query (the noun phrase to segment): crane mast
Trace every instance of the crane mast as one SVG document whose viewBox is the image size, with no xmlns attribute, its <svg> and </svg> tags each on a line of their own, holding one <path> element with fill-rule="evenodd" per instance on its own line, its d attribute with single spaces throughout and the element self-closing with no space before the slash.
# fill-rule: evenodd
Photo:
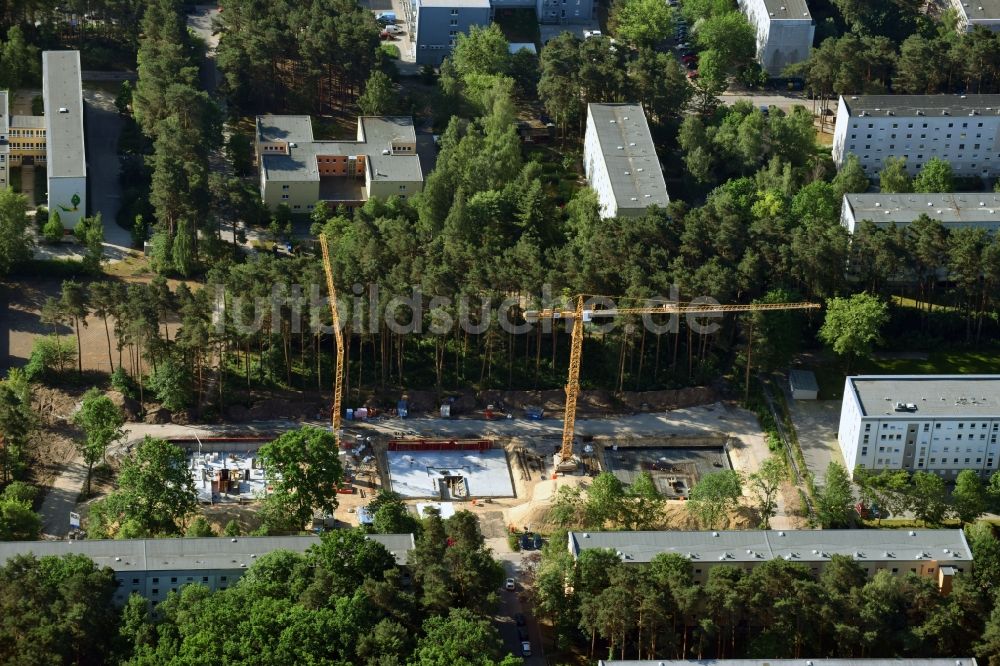
<svg viewBox="0 0 1000 666">
<path fill-rule="evenodd" d="M 343 335 L 340 324 L 340 318 L 337 303 L 337 295 L 334 283 L 332 265 L 330 259 L 327 239 L 325 233 L 319 233 L 319 240 L 322 252 L 323 265 L 326 278 L 331 316 L 337 351 L 334 385 L 333 400 L 331 411 L 331 422 L 333 434 L 337 437 L 341 426 L 344 365 L 344 357 L 345 349 Z"/>
<path fill-rule="evenodd" d="M 626 315 L 661 314 L 695 314 L 728 313 L 814 309 L 821 308 L 819 304 L 806 302 L 784 303 L 736 304 L 725 305 L 711 304 L 689 304 L 665 303 L 653 306 L 584 310 L 584 295 L 577 295 L 574 309 L 547 309 L 524 312 L 525 321 L 533 322 L 543 319 L 559 320 L 563 319 L 572 320 L 570 358 L 566 394 L 564 425 L 560 455 L 560 465 L 572 463 L 576 411 L 580 388 L 580 373 L 583 345 L 583 324 L 591 319 L 601 317 L 614 317 Z"/>
</svg>

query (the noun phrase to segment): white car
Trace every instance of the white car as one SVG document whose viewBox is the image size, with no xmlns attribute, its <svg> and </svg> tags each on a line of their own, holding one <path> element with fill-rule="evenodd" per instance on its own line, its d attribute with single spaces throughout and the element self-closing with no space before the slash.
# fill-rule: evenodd
<svg viewBox="0 0 1000 666">
<path fill-rule="evenodd" d="M 400 35 L 404 33 L 404 30 L 399 25 L 393 24 L 389 24 L 385 26 L 384 30 L 390 34 L 395 35 Z"/>
<path fill-rule="evenodd" d="M 530 642 L 526 641 L 521 641 L 522 656 L 527 657 L 531 656 L 531 647 Z"/>
<path fill-rule="evenodd" d="M 514 578 L 507 578 L 504 586 L 505 590 L 512 591 L 516 589 L 516 583 Z"/>
</svg>

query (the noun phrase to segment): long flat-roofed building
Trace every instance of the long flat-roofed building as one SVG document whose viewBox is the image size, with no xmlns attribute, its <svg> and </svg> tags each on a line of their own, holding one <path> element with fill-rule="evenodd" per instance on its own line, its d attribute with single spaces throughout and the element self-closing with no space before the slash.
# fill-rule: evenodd
<svg viewBox="0 0 1000 666">
<path fill-rule="evenodd" d="M 253 565 L 258 557 L 277 550 L 285 550 L 302 553 L 320 542 L 319 536 L 283 536 L 279 537 L 225 537 L 117 540 L 45 541 L 0 542 L 0 566 L 15 556 L 32 554 L 37 557 L 77 554 L 88 556 L 100 567 L 110 567 L 115 571 L 118 587 L 114 599 L 117 604 L 124 604 L 132 593 L 136 593 L 155 603 L 164 600 L 170 592 L 190 583 L 199 583 L 214 591 L 232 586 Z M 414 549 L 414 536 L 410 534 L 372 534 L 365 537 L 383 545 L 394 557 L 398 566 L 406 565 L 409 552 Z"/>
<path fill-rule="evenodd" d="M 933 472 L 953 480 L 961 470 L 971 469 L 987 477 L 1000 467 L 1000 375 L 927 375 L 887 376 L 854 376 L 846 378 L 838 435 L 838 439 L 848 472 L 852 474 L 856 468 L 879 470 L 883 469 Z"/>
<path fill-rule="evenodd" d="M 45 133 L 47 160 L 48 203 L 50 212 L 58 211 L 64 226 L 71 229 L 87 214 L 87 171 L 84 141 L 84 125 L 80 57 L 79 51 L 47 51 L 42 54 L 43 98 L 45 113 Z"/>
<path fill-rule="evenodd" d="M 492 12 L 490 0 L 413 0 L 412 5 L 414 13 L 413 39 L 412 46 L 415 50 L 415 63 L 422 65 L 440 66 L 444 58 L 451 55 L 459 34 L 468 34 L 473 26 L 485 27 L 489 25 Z"/>
<path fill-rule="evenodd" d="M 994 235 L 1000 228 L 1000 194 L 983 192 L 956 194 L 949 193 L 931 194 L 906 193 L 894 194 L 872 193 L 845 195 L 842 204 L 841 223 L 852 235 L 864 219 L 870 221 L 879 228 L 898 227 L 906 227 L 921 215 L 926 215 L 950 230 L 962 228 L 981 228 Z"/>
<path fill-rule="evenodd" d="M 643 215 L 651 204 L 664 207 L 670 202 L 666 186 L 644 111 L 639 104 L 604 104 L 592 103 L 588 105 L 584 150 L 584 167 L 589 184 L 597 192 L 602 218 Z"/>
<path fill-rule="evenodd" d="M 780 76 L 786 67 L 807 59 L 813 42 L 815 27 L 811 14 L 805 0 L 739 0 L 739 6 L 755 29 L 756 36 L 757 58 L 763 68 L 770 76 Z"/>
<path fill-rule="evenodd" d="M 357 207 L 373 196 L 385 198 L 395 195 L 405 198 L 423 190 L 423 176 L 416 148 L 416 137 L 411 117 L 360 117 L 355 141 L 314 140 L 310 116 L 282 115 L 263 115 L 256 118 L 256 153 L 260 170 L 260 188 L 263 201 L 272 209 L 284 203 L 295 213 L 309 213 L 320 200 L 335 206 Z"/>
<path fill-rule="evenodd" d="M 598 666 L 978 666 L 972 657 L 917 659 L 697 659 L 635 659 L 598 661 Z"/>
<path fill-rule="evenodd" d="M 587 549 L 609 549 L 615 551 L 625 564 L 647 564 L 658 555 L 670 552 L 690 560 L 694 581 L 705 583 L 712 567 L 726 565 L 749 569 L 769 560 L 780 559 L 800 563 L 819 575 L 834 554 L 851 557 L 870 575 L 882 570 L 901 576 L 911 573 L 934 578 L 942 589 L 950 590 L 953 576 L 971 566 L 972 554 L 962 530 L 786 530 L 569 532 L 568 537 L 569 552 L 576 558 Z"/>
<path fill-rule="evenodd" d="M 959 28 L 970 32 L 977 26 L 993 31 L 1000 30 L 1000 0 L 951 0 L 951 5 L 957 12 Z"/>
<path fill-rule="evenodd" d="M 990 178 L 1000 174 L 1000 94 L 984 95 L 888 95 L 840 96 L 831 154 L 838 170 L 849 154 L 855 154 L 868 176 L 876 176 L 888 157 L 904 157 L 909 174 L 916 175 L 932 157 L 948 160 L 956 176 Z"/>
</svg>

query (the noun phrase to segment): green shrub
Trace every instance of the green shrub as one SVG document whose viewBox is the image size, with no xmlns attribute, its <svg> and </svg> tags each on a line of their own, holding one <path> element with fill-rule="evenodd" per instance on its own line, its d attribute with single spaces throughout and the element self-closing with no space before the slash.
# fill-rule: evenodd
<svg viewBox="0 0 1000 666">
<path fill-rule="evenodd" d="M 60 242 L 63 238 L 64 234 L 64 228 L 61 222 L 60 216 L 58 211 L 52 211 L 42 229 L 43 236 L 46 242 L 53 244 Z"/>
<path fill-rule="evenodd" d="M 57 373 L 63 372 L 67 367 L 71 366 L 76 357 L 76 352 L 74 338 L 61 338 L 53 335 L 35 339 L 30 357 L 25 367 L 25 376 L 30 381 L 44 381 L 52 378 Z"/>
</svg>

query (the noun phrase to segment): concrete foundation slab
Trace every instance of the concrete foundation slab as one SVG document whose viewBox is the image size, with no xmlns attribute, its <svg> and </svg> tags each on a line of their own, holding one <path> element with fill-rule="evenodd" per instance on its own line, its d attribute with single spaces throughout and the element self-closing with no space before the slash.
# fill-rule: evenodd
<svg viewBox="0 0 1000 666">
<path fill-rule="evenodd" d="M 506 452 L 499 448 L 482 451 L 387 451 L 391 490 L 406 498 L 463 499 L 475 497 L 511 497 L 515 495 Z"/>
</svg>

